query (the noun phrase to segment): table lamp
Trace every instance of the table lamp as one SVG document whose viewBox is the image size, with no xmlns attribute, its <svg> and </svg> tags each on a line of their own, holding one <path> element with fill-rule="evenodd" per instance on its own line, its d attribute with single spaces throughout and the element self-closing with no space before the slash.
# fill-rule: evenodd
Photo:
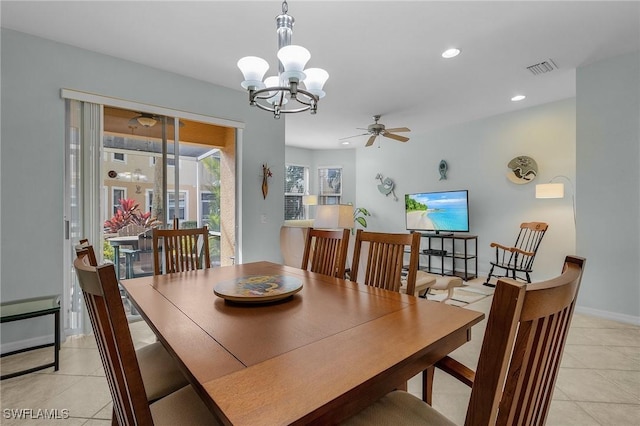
<svg viewBox="0 0 640 426">
<path fill-rule="evenodd" d="M 319 229 L 343 229 L 345 228 L 350 229 L 354 227 L 353 212 L 354 212 L 353 205 L 337 204 L 333 205 L 317 205 L 316 216 L 314 223 L 314 228 Z"/>
</svg>

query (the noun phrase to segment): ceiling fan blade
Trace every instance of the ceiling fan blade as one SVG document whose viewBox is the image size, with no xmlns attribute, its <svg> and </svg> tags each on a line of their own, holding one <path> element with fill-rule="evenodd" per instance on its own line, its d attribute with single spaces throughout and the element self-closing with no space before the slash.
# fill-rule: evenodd
<svg viewBox="0 0 640 426">
<path fill-rule="evenodd" d="M 376 138 L 376 135 L 372 135 L 368 140 L 364 147 L 372 146 Z"/>
<path fill-rule="evenodd" d="M 399 128 L 394 128 L 384 129 L 388 132 L 410 132 L 410 129 L 406 127 L 401 127 Z"/>
<path fill-rule="evenodd" d="M 407 142 L 409 139 L 410 138 L 386 132 L 382 135 L 385 137 L 386 137 L 402 142 Z"/>
<path fill-rule="evenodd" d="M 365 135 L 369 135 L 369 133 L 362 133 L 364 134 L 360 134 L 347 137 L 341 138 L 338 140 L 343 140 L 352 138 L 357 137 L 363 136 Z"/>
</svg>

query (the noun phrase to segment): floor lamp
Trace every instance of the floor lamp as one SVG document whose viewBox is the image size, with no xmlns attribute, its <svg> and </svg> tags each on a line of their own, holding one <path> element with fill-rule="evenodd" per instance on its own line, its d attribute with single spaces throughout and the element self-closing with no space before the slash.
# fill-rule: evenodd
<svg viewBox="0 0 640 426">
<path fill-rule="evenodd" d="M 574 187 L 571 179 L 566 176 L 562 175 L 558 175 L 549 180 L 549 182 L 545 184 L 536 184 L 536 198 L 539 199 L 564 198 L 564 184 L 560 182 L 561 183 L 553 183 L 553 181 L 559 179 L 566 179 L 571 187 L 572 206 L 573 212 L 574 227 L 576 224 L 575 193 Z"/>
</svg>

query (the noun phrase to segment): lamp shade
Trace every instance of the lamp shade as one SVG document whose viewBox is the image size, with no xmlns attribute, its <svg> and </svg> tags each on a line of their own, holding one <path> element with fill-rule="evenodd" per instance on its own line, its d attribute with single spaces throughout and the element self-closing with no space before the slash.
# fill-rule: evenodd
<svg viewBox="0 0 640 426">
<path fill-rule="evenodd" d="M 536 198 L 540 199 L 547 198 L 564 198 L 564 183 L 548 183 L 546 184 L 536 184 Z"/>
<path fill-rule="evenodd" d="M 350 229 L 353 228 L 354 223 L 353 214 L 354 210 L 352 205 L 338 204 L 340 205 L 318 205 L 316 212 L 316 217 L 314 223 L 314 228 L 327 229 L 342 229 L 346 228 Z"/>
<path fill-rule="evenodd" d="M 292 71 L 302 72 L 311 55 L 307 49 L 301 46 L 295 45 L 288 45 L 283 47 L 278 51 L 277 56 L 280 61 L 281 62 L 285 72 Z"/>
<path fill-rule="evenodd" d="M 267 102 L 273 105 L 276 104 L 284 105 L 288 102 L 288 98 L 280 91 L 269 91 L 269 98 L 267 98 Z M 276 87 L 280 87 L 280 80 L 278 76 L 270 76 L 264 80 L 264 85 L 269 88 Z M 283 101 L 280 103 L 281 99 Z"/>
<path fill-rule="evenodd" d="M 305 72 L 306 77 L 304 81 L 304 85 L 309 92 L 321 98 L 325 96 L 325 92 L 322 90 L 324 85 L 329 77 L 328 72 L 323 69 L 319 68 L 308 68 Z"/>
<path fill-rule="evenodd" d="M 270 66 L 267 61 L 259 57 L 252 56 L 248 56 L 240 59 L 237 63 L 238 68 L 241 70 L 245 80 L 240 85 L 247 90 L 250 87 L 264 87 L 262 81 L 264 75 Z"/>
<path fill-rule="evenodd" d="M 317 195 L 303 195 L 302 200 L 302 204 L 305 205 L 317 205 L 318 203 L 318 199 Z"/>
</svg>

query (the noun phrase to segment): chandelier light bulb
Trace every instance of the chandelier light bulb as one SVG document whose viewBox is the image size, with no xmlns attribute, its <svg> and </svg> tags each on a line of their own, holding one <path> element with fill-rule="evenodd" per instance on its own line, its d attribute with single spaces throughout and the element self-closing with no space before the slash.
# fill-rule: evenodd
<svg viewBox="0 0 640 426">
<path fill-rule="evenodd" d="M 272 105 L 279 104 L 282 96 L 282 101 L 282 105 L 286 104 L 288 101 L 287 97 L 282 95 L 282 91 L 273 91 L 269 90 L 269 97 L 265 100 Z M 264 80 L 265 87 L 269 88 L 273 88 L 278 87 L 281 85 L 279 76 L 270 76 Z"/>
<path fill-rule="evenodd" d="M 269 65 L 267 61 L 259 57 L 253 56 L 248 56 L 240 59 L 237 63 L 238 68 L 240 69 L 245 79 L 241 84 L 243 88 L 247 89 L 252 86 L 258 88 L 264 87 L 262 84 L 262 80 L 269 67 Z"/>
</svg>

